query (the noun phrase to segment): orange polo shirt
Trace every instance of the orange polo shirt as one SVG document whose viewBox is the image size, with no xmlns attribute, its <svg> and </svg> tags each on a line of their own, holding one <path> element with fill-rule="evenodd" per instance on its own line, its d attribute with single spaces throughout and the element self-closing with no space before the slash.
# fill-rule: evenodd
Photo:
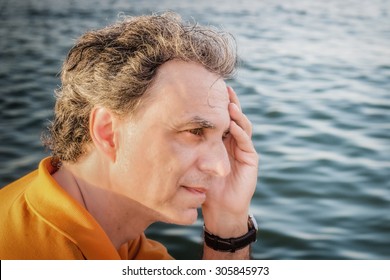
<svg viewBox="0 0 390 280">
<path fill-rule="evenodd" d="M 51 176 L 56 170 L 51 164 L 51 158 L 46 158 L 40 162 L 38 169 L 23 177 L 0 190 L 0 259 L 102 259 L 172 259 L 164 246 L 157 242 L 146 238 L 144 234 L 122 246 L 118 252 L 95 219 L 76 201 L 63 190 Z"/>
</svg>

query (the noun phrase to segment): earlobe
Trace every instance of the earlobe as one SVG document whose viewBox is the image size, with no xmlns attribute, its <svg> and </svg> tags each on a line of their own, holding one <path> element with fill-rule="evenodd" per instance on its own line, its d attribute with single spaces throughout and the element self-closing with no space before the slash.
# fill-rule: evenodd
<svg viewBox="0 0 390 280">
<path fill-rule="evenodd" d="M 105 108 L 101 107 L 97 107 L 92 109 L 90 116 L 90 121 L 89 128 L 91 137 L 96 149 L 113 161 L 115 161 L 116 157 L 116 148 L 114 128 L 114 117 L 113 113 Z"/>
</svg>

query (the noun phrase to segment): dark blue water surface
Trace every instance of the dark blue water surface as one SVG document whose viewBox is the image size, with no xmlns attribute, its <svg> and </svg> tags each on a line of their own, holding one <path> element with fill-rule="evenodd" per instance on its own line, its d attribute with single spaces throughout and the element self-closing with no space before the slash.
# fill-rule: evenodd
<svg viewBox="0 0 390 280">
<path fill-rule="evenodd" d="M 36 168 L 41 158 L 47 155 L 40 142 L 40 134 L 51 118 L 54 101 L 54 91 L 59 85 L 58 73 L 65 55 L 78 36 L 88 29 L 103 27 L 115 21 L 120 14 L 133 15 L 171 10 L 181 13 L 184 18 L 222 27 L 232 33 L 237 39 L 241 61 L 237 77 L 229 82 L 240 95 L 244 111 L 253 122 L 255 146 L 261 158 L 257 189 L 252 204 L 252 212 L 257 216 L 261 226 L 260 240 L 253 246 L 253 256 L 257 259 L 390 259 L 390 0 L 318 0 L 286 1 L 280 0 L 198 1 L 52 0 L 0 0 L 0 187 Z M 164 243 L 175 258 L 186 259 L 200 258 L 201 250 L 201 219 L 195 225 L 188 227 L 160 224 L 153 225 L 148 231 L 150 236 Z"/>
</svg>

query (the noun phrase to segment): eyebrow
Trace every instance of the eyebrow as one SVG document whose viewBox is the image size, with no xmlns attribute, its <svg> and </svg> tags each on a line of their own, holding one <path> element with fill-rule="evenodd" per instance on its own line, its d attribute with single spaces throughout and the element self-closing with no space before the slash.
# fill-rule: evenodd
<svg viewBox="0 0 390 280">
<path fill-rule="evenodd" d="M 201 117 L 197 116 L 193 117 L 187 124 L 196 125 L 202 128 L 213 129 L 217 128 L 216 127 L 213 123 Z"/>
</svg>

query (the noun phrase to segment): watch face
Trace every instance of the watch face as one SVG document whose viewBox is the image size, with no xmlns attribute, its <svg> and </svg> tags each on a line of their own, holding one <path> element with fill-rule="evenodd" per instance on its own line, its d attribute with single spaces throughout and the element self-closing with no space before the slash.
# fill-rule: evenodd
<svg viewBox="0 0 390 280">
<path fill-rule="evenodd" d="M 253 226 L 254 227 L 257 232 L 258 230 L 258 225 L 256 220 L 254 216 L 255 215 L 250 214 L 249 217 Z"/>
</svg>

